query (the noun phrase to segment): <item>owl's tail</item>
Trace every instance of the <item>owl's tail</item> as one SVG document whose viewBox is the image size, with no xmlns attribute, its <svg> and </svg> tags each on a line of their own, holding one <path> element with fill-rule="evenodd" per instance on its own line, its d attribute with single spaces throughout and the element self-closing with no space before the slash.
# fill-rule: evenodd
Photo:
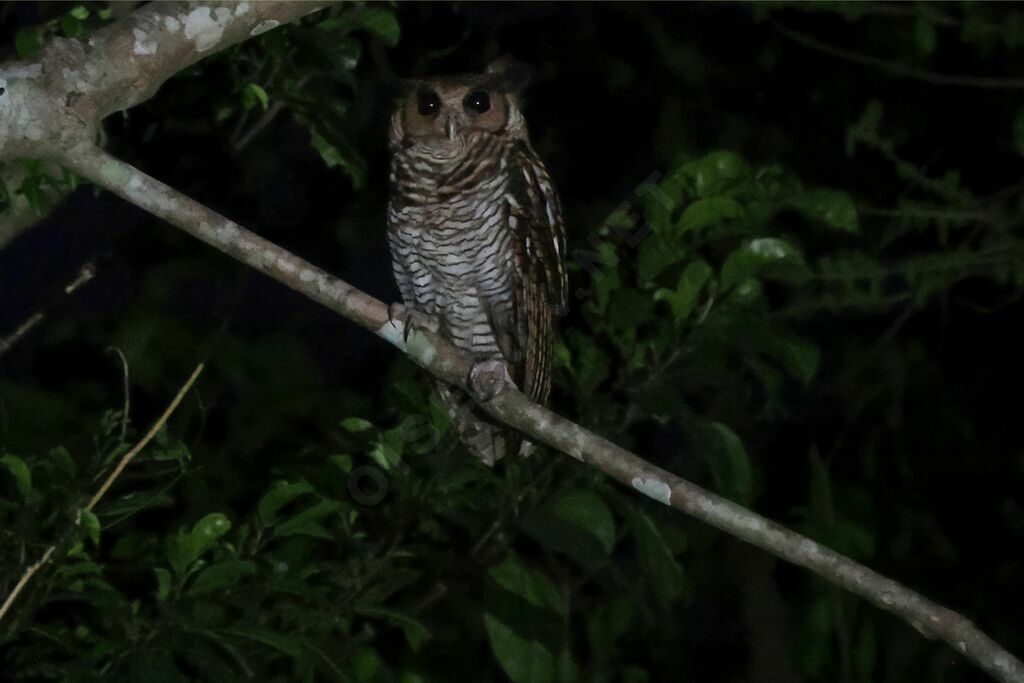
<svg viewBox="0 0 1024 683">
<path fill-rule="evenodd" d="M 437 388 L 439 396 L 453 422 L 456 431 L 461 441 L 473 455 L 490 467 L 509 454 L 529 455 L 534 447 L 517 432 L 497 425 L 488 419 L 477 414 L 474 401 L 463 392 L 439 382 Z"/>
</svg>

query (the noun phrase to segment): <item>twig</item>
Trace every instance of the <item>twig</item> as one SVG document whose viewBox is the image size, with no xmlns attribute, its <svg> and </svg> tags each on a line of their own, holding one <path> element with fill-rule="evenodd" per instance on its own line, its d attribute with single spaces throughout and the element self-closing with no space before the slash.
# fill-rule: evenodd
<svg viewBox="0 0 1024 683">
<path fill-rule="evenodd" d="M 789 562 L 805 568 L 905 620 L 927 636 L 940 638 L 995 678 L 1006 683 L 1024 683 L 1024 664 L 958 613 L 952 611 L 818 543 L 658 467 L 528 399 L 512 386 L 480 407 L 501 422 L 594 467 L 636 491 L 728 533 Z M 469 355 L 429 332 L 417 329 L 406 338 L 401 321 L 390 319 L 387 305 L 262 238 L 168 186 L 88 143 L 66 151 L 63 161 L 78 174 L 176 226 L 268 276 L 322 304 L 385 339 L 438 379 L 463 388 L 473 362 Z"/>
<path fill-rule="evenodd" d="M 187 392 L 195 382 L 205 365 L 201 363 L 196 366 L 192 374 L 163 413 L 139 442 L 134 447 L 124 454 L 118 464 L 96 492 L 84 509 L 90 512 L 133 458 L 151 441 L 165 424 L 171 415 L 175 411 Z"/>
<path fill-rule="evenodd" d="M 992 213 L 981 210 L 931 209 L 922 207 L 912 208 L 885 208 L 872 206 L 864 204 L 857 204 L 857 211 L 863 215 L 874 216 L 886 218 L 901 218 L 927 220 L 945 220 L 957 223 L 981 223 L 996 228 L 1006 228 L 1007 224 Z"/>
<path fill-rule="evenodd" d="M 1007 78 L 944 74 L 917 68 L 869 55 L 827 44 L 801 32 L 788 28 L 773 18 L 768 20 L 781 35 L 788 39 L 807 48 L 841 59 L 871 67 L 899 77 L 905 77 L 935 85 L 971 87 L 993 89 L 1024 89 L 1024 78 Z"/>
<path fill-rule="evenodd" d="M 0 339 L 0 356 L 4 355 L 33 329 L 44 320 L 50 308 L 52 308 L 54 302 L 52 301 L 34 313 L 9 335 Z M 82 266 L 75 278 L 62 288 L 62 296 L 67 296 L 72 294 L 83 285 L 95 277 L 96 271 L 95 263 L 91 261 Z"/>
<path fill-rule="evenodd" d="M 119 348 L 111 346 L 107 348 L 107 351 L 116 353 L 121 361 L 122 367 L 123 391 L 124 401 L 122 413 L 120 435 L 120 443 L 125 441 L 129 419 L 130 401 L 130 383 L 129 368 L 127 360 L 123 353 Z"/>
<path fill-rule="evenodd" d="M 128 464 L 156 435 L 176 409 L 203 369 L 204 365 L 200 363 L 162 414 L 142 439 L 130 450 L 124 454 L 118 464 L 83 510 L 91 511 Z M 57 548 L 55 543 L 49 547 L 38 561 L 27 568 L 0 608 L 0 619 L 1 621 L 33 575 L 47 563 Z"/>
<path fill-rule="evenodd" d="M 233 152 L 237 153 L 241 151 L 261 132 L 270 124 L 285 107 L 285 103 L 281 100 L 276 100 L 256 123 L 242 134 L 238 138 L 237 142 L 232 146 Z"/>
<path fill-rule="evenodd" d="M 28 567 L 14 587 L 0 608 L 0 621 L 11 607 L 14 601 L 27 584 L 34 574 L 46 564 L 56 549 L 55 545 L 49 547 L 38 561 Z"/>
</svg>

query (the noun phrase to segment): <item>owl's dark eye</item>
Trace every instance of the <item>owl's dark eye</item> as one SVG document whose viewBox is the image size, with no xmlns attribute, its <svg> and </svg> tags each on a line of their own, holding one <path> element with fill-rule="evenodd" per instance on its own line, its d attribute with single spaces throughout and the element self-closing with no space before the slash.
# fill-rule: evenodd
<svg viewBox="0 0 1024 683">
<path fill-rule="evenodd" d="M 429 91 L 423 91 L 418 93 L 418 111 L 420 115 L 427 116 L 431 116 L 435 115 L 439 112 L 441 105 L 441 101 L 439 97 L 436 93 Z"/>
<path fill-rule="evenodd" d="M 463 101 L 463 105 L 467 108 L 481 114 L 487 112 L 490 108 L 490 98 L 487 92 L 483 91 L 473 91 L 466 96 Z"/>
</svg>

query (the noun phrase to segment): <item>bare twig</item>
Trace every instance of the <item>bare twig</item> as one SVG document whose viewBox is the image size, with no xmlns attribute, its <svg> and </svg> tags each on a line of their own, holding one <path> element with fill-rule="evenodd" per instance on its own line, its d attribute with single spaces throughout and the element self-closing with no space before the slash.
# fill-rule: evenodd
<svg viewBox="0 0 1024 683">
<path fill-rule="evenodd" d="M 5 614 L 9 611 L 15 600 L 37 571 L 41 569 L 49 560 L 56 549 L 56 546 L 50 546 L 38 561 L 28 567 L 5 600 L 2 606 L 0 606 L 0 620 L 2 620 Z"/>
<path fill-rule="evenodd" d="M 982 210 L 965 210 L 919 207 L 889 208 L 877 207 L 858 203 L 857 212 L 863 215 L 886 218 L 909 219 L 931 221 L 949 221 L 955 223 L 979 223 L 995 228 L 1005 229 L 1008 223 L 993 212 Z"/>
<path fill-rule="evenodd" d="M 107 348 L 107 351 L 116 353 L 121 362 L 122 370 L 123 396 L 124 398 L 121 421 L 120 436 L 119 440 L 123 443 L 126 437 L 129 419 L 130 401 L 130 379 L 128 362 L 124 354 L 119 348 L 111 346 Z"/>
<path fill-rule="evenodd" d="M 53 303 L 51 302 L 35 312 L 21 324 L 9 335 L 0 339 L 0 356 L 4 355 L 33 329 L 44 320 Z M 62 288 L 62 296 L 72 295 L 76 290 L 95 277 L 96 270 L 95 263 L 91 261 L 82 266 L 74 279 Z"/>
<path fill-rule="evenodd" d="M 913 67 L 900 63 L 830 45 L 804 33 L 789 28 L 771 18 L 772 25 L 781 35 L 802 46 L 830 56 L 877 69 L 895 76 L 909 78 L 934 85 L 970 87 L 992 89 L 1024 89 L 1024 78 L 1007 78 L 944 74 Z"/>
<path fill-rule="evenodd" d="M 125 468 L 134 458 L 157 434 L 177 408 L 204 368 L 204 364 L 200 363 L 162 414 L 138 443 L 122 456 L 117 465 L 90 500 L 84 510 L 91 511 Z"/>
<path fill-rule="evenodd" d="M 513 386 L 480 407 L 502 422 L 598 469 L 636 491 L 694 517 L 785 560 L 809 570 L 905 620 L 927 636 L 941 639 L 995 678 L 1006 683 L 1024 683 L 1024 665 L 963 616 L 933 602 L 906 587 L 818 543 L 658 467 L 531 401 Z M 416 329 L 406 338 L 401 321 L 391 319 L 387 306 L 343 281 L 306 262 L 164 184 L 89 144 L 68 151 L 63 161 L 77 173 L 327 307 L 385 339 L 439 379 L 464 388 L 472 361 L 468 355 L 428 332 Z"/>
<path fill-rule="evenodd" d="M 259 135 L 285 108 L 285 103 L 281 100 L 276 100 L 256 123 L 239 136 L 237 140 L 232 146 L 232 150 L 236 153 L 241 151 Z"/>
<path fill-rule="evenodd" d="M 87 511 L 91 511 L 132 459 L 151 441 L 171 416 L 202 371 L 204 366 L 200 363 L 165 410 L 142 439 L 131 449 L 123 455 L 117 466 L 106 479 L 87 505 L 83 509 Z M 0 621 L 4 617 L 29 581 L 51 558 L 57 547 L 55 543 L 47 549 L 39 560 L 27 568 L 0 608 Z"/>
</svg>

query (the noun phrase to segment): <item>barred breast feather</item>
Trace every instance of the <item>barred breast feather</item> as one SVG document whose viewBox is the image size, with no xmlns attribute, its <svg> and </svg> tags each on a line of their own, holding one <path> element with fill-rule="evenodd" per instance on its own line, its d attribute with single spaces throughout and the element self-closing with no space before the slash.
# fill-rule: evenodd
<svg viewBox="0 0 1024 683">
<path fill-rule="evenodd" d="M 527 142 L 474 132 L 466 136 L 463 149 L 455 153 L 449 147 L 405 149 L 399 147 L 393 150 L 387 239 L 392 253 L 394 274 L 405 303 L 437 321 L 440 335 L 479 359 L 504 359 L 516 385 L 536 402 L 549 400 L 554 316 L 563 312 L 567 304 L 567 285 L 563 262 L 565 247 L 561 208 L 546 169 Z M 449 410 L 464 442 L 472 452 L 490 465 L 508 453 L 518 452 L 521 438 L 468 407 L 473 405 L 451 387 L 439 386 L 439 393 Z"/>
</svg>

